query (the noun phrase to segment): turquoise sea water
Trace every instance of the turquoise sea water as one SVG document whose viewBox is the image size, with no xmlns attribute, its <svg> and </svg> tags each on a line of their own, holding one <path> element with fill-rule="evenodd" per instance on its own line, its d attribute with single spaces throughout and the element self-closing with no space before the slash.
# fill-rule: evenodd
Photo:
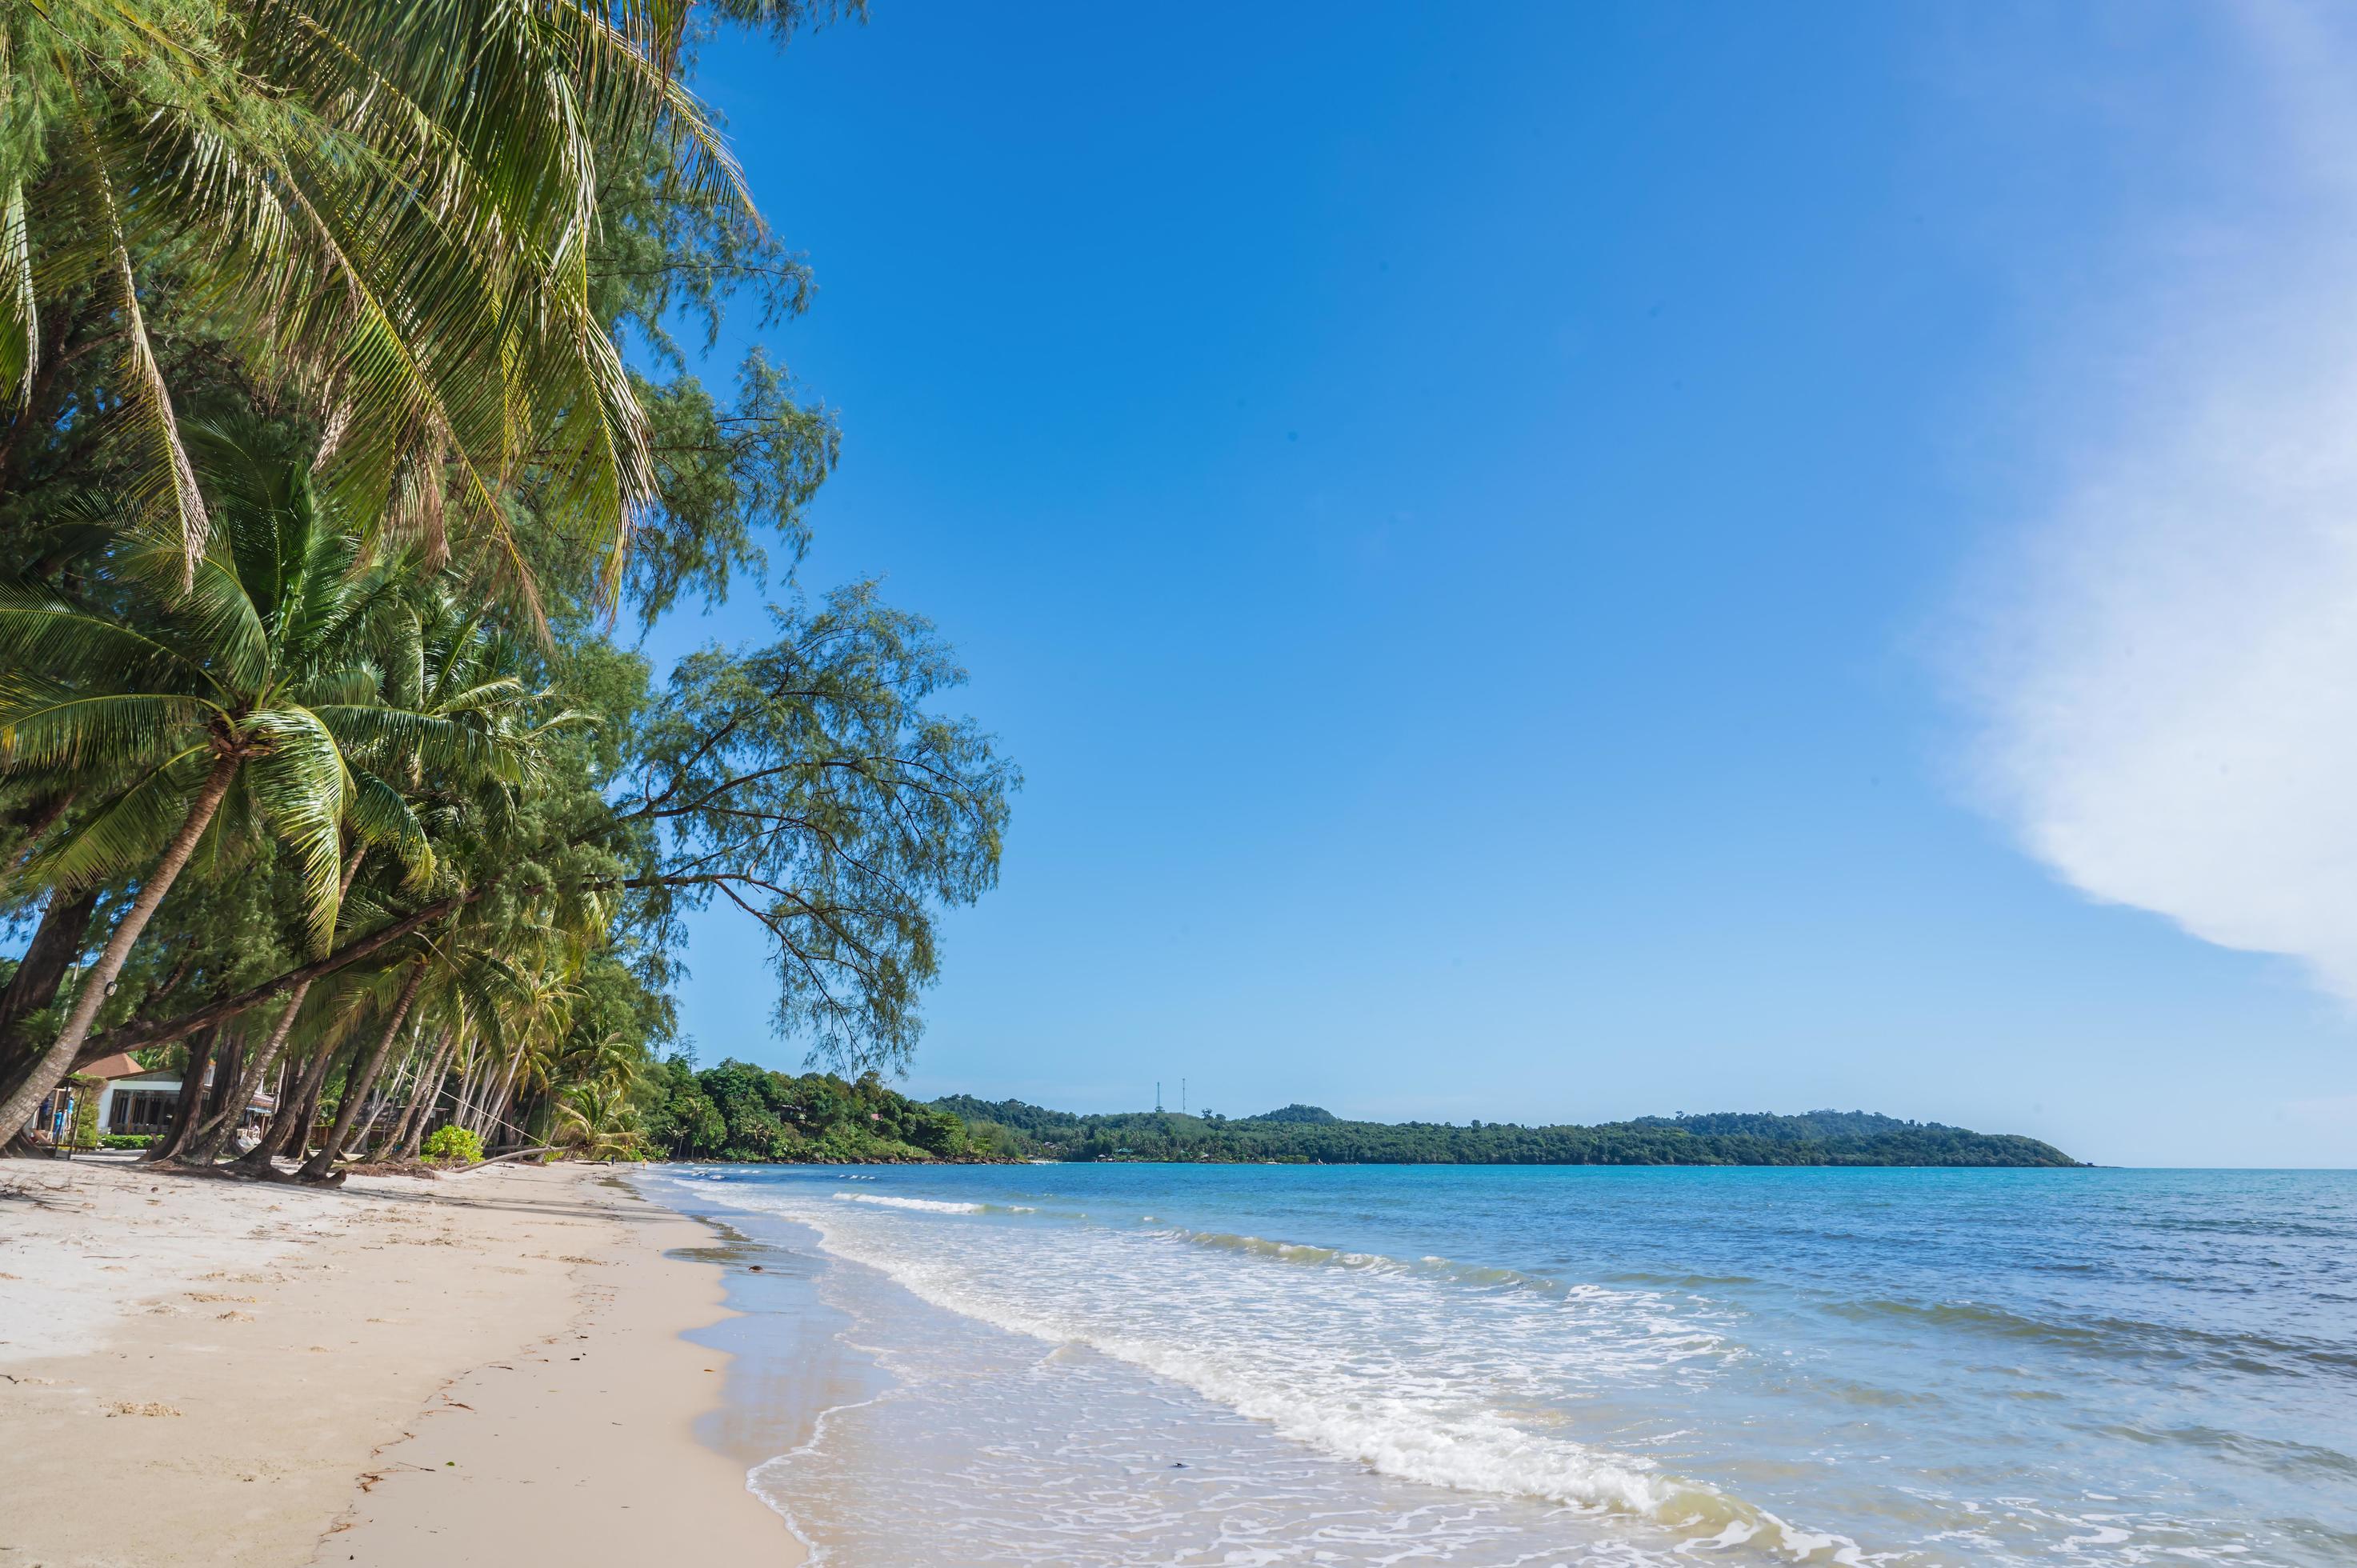
<svg viewBox="0 0 2357 1568">
<path fill-rule="evenodd" d="M 651 1194 L 812 1256 L 832 1344 L 867 1369 L 857 1393 L 752 1477 L 827 1562 L 874 1568 L 903 1563 L 1654 1563 L 1696 1560 L 1930 1564 L 2357 1564 L 2357 1173 L 1098 1165 L 995 1167 L 673 1167 L 648 1180 Z"/>
</svg>

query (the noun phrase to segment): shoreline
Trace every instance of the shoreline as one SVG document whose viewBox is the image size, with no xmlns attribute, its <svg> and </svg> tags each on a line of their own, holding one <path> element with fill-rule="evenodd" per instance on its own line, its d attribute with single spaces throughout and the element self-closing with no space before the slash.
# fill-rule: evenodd
<svg viewBox="0 0 2357 1568">
<path fill-rule="evenodd" d="M 506 1167 L 437 1180 L 354 1176 L 340 1190 L 178 1178 L 124 1162 L 0 1161 L 0 1450 L 11 1455 L 11 1486 L 0 1489 L 0 1563 L 84 1568 L 130 1562 L 186 1564 L 500 1563 L 559 1552 L 576 1563 L 637 1563 L 692 1539 L 731 1562 L 800 1563 L 804 1553 L 784 1520 L 748 1489 L 744 1467 L 697 1434 L 719 1416 L 729 1353 L 696 1341 L 733 1317 L 711 1228 L 646 1197 L 604 1166 Z"/>
</svg>

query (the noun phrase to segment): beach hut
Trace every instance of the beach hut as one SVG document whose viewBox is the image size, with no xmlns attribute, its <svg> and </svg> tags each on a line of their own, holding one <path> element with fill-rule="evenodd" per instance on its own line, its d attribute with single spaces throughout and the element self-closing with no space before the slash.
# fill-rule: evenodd
<svg viewBox="0 0 2357 1568">
<path fill-rule="evenodd" d="M 98 1128 L 106 1134 L 159 1135 L 167 1126 L 183 1081 L 178 1069 L 147 1069 L 127 1054 L 118 1054 L 91 1064 L 81 1074 L 108 1079 L 99 1104 Z"/>
<path fill-rule="evenodd" d="M 100 1079 L 95 1130 L 105 1135 L 156 1136 L 167 1129 L 184 1081 L 178 1069 L 147 1069 L 127 1053 L 118 1053 L 93 1062 L 80 1069 L 43 1101 L 26 1129 L 41 1141 L 54 1142 L 70 1105 L 83 1091 L 76 1089 L 75 1080 Z M 239 1129 L 242 1133 L 257 1128 L 275 1103 L 267 1094 L 256 1094 L 247 1106 Z M 208 1065 L 205 1087 L 210 1086 L 211 1068 Z"/>
</svg>

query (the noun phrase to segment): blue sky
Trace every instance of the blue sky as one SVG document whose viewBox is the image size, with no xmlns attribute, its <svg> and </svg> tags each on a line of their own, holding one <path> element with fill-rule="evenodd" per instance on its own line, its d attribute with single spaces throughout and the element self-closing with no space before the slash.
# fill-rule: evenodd
<svg viewBox="0 0 2357 1568">
<path fill-rule="evenodd" d="M 1366 1117 L 1584 1122 L 1678 1110 L 1859 1108 L 2046 1136 L 2085 1158 L 2141 1165 L 2357 1162 L 2357 919 L 2331 873 L 2357 837 L 2331 796 L 2357 769 L 2333 645 L 2341 587 L 2340 432 L 2316 412 L 2352 199 L 2323 63 L 2341 48 L 2298 9 L 1590 5 L 992 6 L 880 0 L 867 26 L 707 49 L 699 83 L 724 112 L 765 212 L 817 270 L 816 306 L 768 340 L 845 426 L 844 465 L 815 506 L 806 586 L 880 574 L 891 600 L 934 616 L 974 672 L 961 698 L 1026 768 L 999 891 L 953 917 L 911 1089 L 1113 1110 L 1168 1100 L 1243 1115 L 1299 1099 Z M 802 1047 L 770 1036 L 759 933 L 716 911 L 696 927 L 682 1012 L 700 1056 L 798 1064 Z M 760 635 L 760 595 L 659 628 L 653 652 Z M 2256 493 L 2276 544 L 2244 557 Z M 2222 762 L 2220 714 L 2250 720 Z"/>
</svg>

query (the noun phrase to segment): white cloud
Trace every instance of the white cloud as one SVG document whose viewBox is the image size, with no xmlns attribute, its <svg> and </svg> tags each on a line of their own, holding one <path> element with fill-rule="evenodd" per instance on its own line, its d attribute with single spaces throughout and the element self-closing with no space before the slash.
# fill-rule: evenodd
<svg viewBox="0 0 2357 1568">
<path fill-rule="evenodd" d="M 2326 988 L 2357 1003 L 2357 135 L 2343 107 L 2351 52 L 2313 27 L 2314 13 L 2285 8 L 2246 14 L 2274 125 L 2244 121 L 2244 154 L 2270 188 L 2234 215 L 2193 215 L 2201 243 L 2179 245 L 2149 295 L 2123 303 L 2112 328 L 2139 328 L 2147 349 L 2110 380 L 2082 424 L 2105 431 L 2061 459 L 2065 478 L 2013 549 L 1980 583 L 1970 685 L 1984 725 L 1975 760 L 1994 803 L 2029 851 L 2089 896 L 2163 913 L 2205 941 L 2302 959 Z"/>
</svg>

